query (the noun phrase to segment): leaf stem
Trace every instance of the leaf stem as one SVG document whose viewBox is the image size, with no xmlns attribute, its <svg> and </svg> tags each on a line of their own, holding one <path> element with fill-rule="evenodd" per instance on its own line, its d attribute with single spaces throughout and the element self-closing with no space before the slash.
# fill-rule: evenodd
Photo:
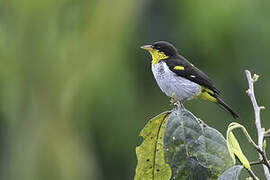
<svg viewBox="0 0 270 180">
<path fill-rule="evenodd" d="M 250 168 L 250 170 L 246 168 L 245 168 L 253 179 L 255 180 L 259 180 L 259 179 L 254 173 Z"/>
</svg>

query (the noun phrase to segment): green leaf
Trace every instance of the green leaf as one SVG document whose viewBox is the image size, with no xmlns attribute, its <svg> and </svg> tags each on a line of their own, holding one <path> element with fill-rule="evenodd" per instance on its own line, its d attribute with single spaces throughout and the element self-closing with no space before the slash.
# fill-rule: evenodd
<svg viewBox="0 0 270 180">
<path fill-rule="evenodd" d="M 166 122 L 167 122 L 170 112 L 164 112 L 149 121 L 141 132 L 140 135 L 144 140 L 141 145 L 136 148 L 136 152 L 138 160 L 138 163 L 136 169 L 135 180 L 169 180 L 171 177 L 171 169 L 168 164 L 165 163 L 164 155 L 163 140 Z"/>
<path fill-rule="evenodd" d="M 224 137 L 216 130 L 210 127 L 204 125 L 190 112 L 183 108 L 179 110 L 174 110 L 170 115 L 167 122 L 164 138 L 164 146 L 166 150 L 165 153 L 166 162 L 169 163 L 172 170 L 172 175 L 173 179 L 194 179 L 198 180 L 213 179 L 217 179 L 222 173 L 233 165 L 233 162 L 229 154 Z"/>
<path fill-rule="evenodd" d="M 248 160 L 244 154 L 243 153 L 239 144 L 232 131 L 236 128 L 241 128 L 246 136 L 250 137 L 247 132 L 245 128 L 241 125 L 238 123 L 233 122 L 233 123 L 230 124 L 227 131 L 227 146 L 229 150 L 230 154 L 230 155 L 233 159 L 235 165 L 236 159 L 235 161 L 235 157 L 236 155 L 239 160 L 244 166 L 246 168 L 249 170 L 251 169 L 250 164 Z"/>
<path fill-rule="evenodd" d="M 217 180 L 238 180 L 238 177 L 243 167 L 244 166 L 237 165 L 235 166 L 234 166 L 225 171 Z"/>
</svg>

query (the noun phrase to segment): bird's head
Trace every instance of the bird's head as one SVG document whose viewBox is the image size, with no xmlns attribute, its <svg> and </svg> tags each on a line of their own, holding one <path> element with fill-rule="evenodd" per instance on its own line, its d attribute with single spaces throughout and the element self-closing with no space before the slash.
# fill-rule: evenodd
<svg viewBox="0 0 270 180">
<path fill-rule="evenodd" d="M 147 50 L 152 56 L 152 64 L 156 64 L 160 62 L 162 59 L 166 59 L 173 56 L 177 54 L 177 49 L 171 44 L 165 41 L 159 41 L 149 45 L 145 45 L 141 46 L 141 48 Z"/>
</svg>

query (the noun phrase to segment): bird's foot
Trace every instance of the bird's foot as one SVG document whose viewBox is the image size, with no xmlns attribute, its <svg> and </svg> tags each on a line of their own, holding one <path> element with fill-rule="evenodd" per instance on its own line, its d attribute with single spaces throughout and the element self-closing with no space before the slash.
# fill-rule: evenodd
<svg viewBox="0 0 270 180">
<path fill-rule="evenodd" d="M 175 106 L 179 109 L 177 110 L 181 110 L 183 107 L 184 109 L 184 105 L 179 101 L 178 100 L 175 104 Z"/>
<path fill-rule="evenodd" d="M 172 93 L 171 99 L 170 102 L 172 105 L 176 106 L 176 105 L 178 101 L 176 97 L 175 93 Z"/>
<path fill-rule="evenodd" d="M 177 100 L 175 93 L 172 93 L 171 99 L 170 102 L 171 104 L 180 110 L 184 107 L 183 103 L 181 103 L 181 102 Z"/>
</svg>

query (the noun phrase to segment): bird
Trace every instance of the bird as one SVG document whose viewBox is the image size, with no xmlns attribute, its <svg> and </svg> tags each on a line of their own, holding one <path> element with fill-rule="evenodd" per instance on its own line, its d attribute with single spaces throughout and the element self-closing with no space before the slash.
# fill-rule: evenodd
<svg viewBox="0 0 270 180">
<path fill-rule="evenodd" d="M 236 119 L 239 118 L 239 115 L 233 111 L 231 107 L 226 104 L 220 97 L 220 92 L 215 86 L 206 74 L 196 67 L 185 58 L 179 54 L 178 50 L 170 43 L 165 41 L 158 41 L 148 45 L 144 45 L 140 47 L 145 50 L 146 50 L 151 54 L 152 58 L 151 64 L 152 68 L 152 72 L 159 87 L 168 97 L 175 98 L 179 106 L 183 106 L 184 102 L 196 98 L 196 97 L 207 101 L 213 102 L 217 104 L 232 115 L 232 117 Z"/>
</svg>

